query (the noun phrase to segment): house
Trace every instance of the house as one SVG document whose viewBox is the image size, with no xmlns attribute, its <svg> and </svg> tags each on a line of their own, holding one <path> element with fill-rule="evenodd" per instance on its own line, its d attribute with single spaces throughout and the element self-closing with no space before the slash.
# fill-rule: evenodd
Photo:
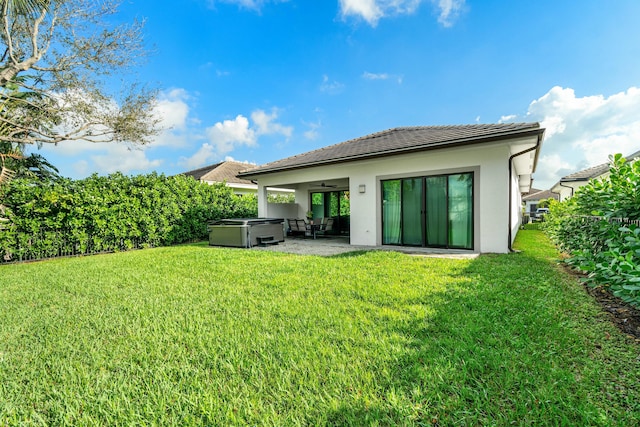
<svg viewBox="0 0 640 427">
<path fill-rule="evenodd" d="M 522 200 L 524 204 L 524 210 L 525 214 L 534 215 L 536 211 L 540 202 L 550 199 L 559 200 L 559 195 L 556 193 L 554 193 L 550 190 L 542 190 L 532 189 L 530 192 L 522 197 Z"/>
<path fill-rule="evenodd" d="M 408 127 L 394 128 L 276 161 L 239 173 L 239 178 L 255 180 L 258 184 L 258 212 L 261 217 L 273 216 L 266 198 L 266 187 L 294 188 L 298 217 L 303 217 L 307 211 L 312 211 L 314 217 L 331 217 L 340 230 L 348 232 L 351 245 L 373 246 L 386 245 L 416 246 L 451 251 L 491 252 L 504 253 L 510 250 L 521 220 L 521 193 L 529 192 L 544 134 L 538 123 Z"/>
<path fill-rule="evenodd" d="M 239 178 L 238 173 L 252 167 L 250 164 L 232 161 L 225 161 L 183 173 L 181 175 L 190 176 L 199 181 L 211 184 L 224 182 L 228 187 L 232 188 L 235 194 L 256 194 L 258 189 L 258 185 L 250 180 Z M 269 189 L 269 193 L 282 194 L 292 194 L 293 190 L 289 189 Z"/>
<path fill-rule="evenodd" d="M 606 163 L 588 168 L 563 177 L 552 187 L 550 191 L 558 195 L 559 201 L 563 201 L 573 196 L 577 189 L 587 184 L 590 180 L 605 176 L 609 173 L 609 163 Z"/>
<path fill-rule="evenodd" d="M 587 184 L 591 179 L 606 178 L 609 174 L 610 165 L 608 162 L 579 171 L 563 177 L 551 188 L 551 192 L 558 194 L 560 201 L 563 201 L 573 196 L 577 189 Z M 624 158 L 628 161 L 636 161 L 640 156 L 640 151 L 636 152 Z"/>
</svg>

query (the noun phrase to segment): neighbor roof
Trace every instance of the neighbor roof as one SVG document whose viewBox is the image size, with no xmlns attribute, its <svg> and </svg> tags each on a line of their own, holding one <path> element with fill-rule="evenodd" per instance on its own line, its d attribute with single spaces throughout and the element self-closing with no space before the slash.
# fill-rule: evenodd
<svg viewBox="0 0 640 427">
<path fill-rule="evenodd" d="M 608 171 L 610 167 L 609 163 L 606 163 L 598 165 L 568 175 L 561 178 L 560 182 L 588 181 L 589 180 L 598 177 L 602 175 Z"/>
<path fill-rule="evenodd" d="M 451 146 L 465 145 L 511 138 L 536 135 L 541 139 L 544 132 L 537 123 L 514 123 L 510 124 L 489 124 L 438 126 L 402 127 L 386 130 L 280 160 L 239 173 L 239 176 L 247 177 L 271 172 L 371 158 L 417 151 L 421 151 Z"/>
<path fill-rule="evenodd" d="M 223 182 L 241 184 L 255 184 L 249 180 L 243 179 L 237 177 L 238 173 L 251 167 L 251 164 L 229 161 L 225 161 L 219 163 L 207 166 L 194 170 L 182 173 L 184 174 L 181 175 L 190 176 L 197 180 L 209 182 Z"/>
<path fill-rule="evenodd" d="M 539 190 L 535 192 L 531 192 L 522 198 L 522 201 L 527 202 L 525 201 L 545 200 L 551 198 L 556 199 L 554 200 L 559 200 L 559 195 L 550 191 L 552 190 Z"/>
<path fill-rule="evenodd" d="M 610 163 L 608 162 L 585 169 L 571 174 L 563 177 L 560 180 L 560 182 L 588 181 L 588 180 L 599 177 L 609 171 L 610 167 Z M 640 157 L 640 150 L 625 157 L 626 161 L 630 162 L 635 160 Z"/>
</svg>

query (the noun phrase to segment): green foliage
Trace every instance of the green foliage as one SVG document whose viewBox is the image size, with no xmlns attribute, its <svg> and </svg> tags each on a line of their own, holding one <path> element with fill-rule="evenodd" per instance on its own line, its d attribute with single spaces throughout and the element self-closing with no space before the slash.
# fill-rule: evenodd
<svg viewBox="0 0 640 427">
<path fill-rule="evenodd" d="M 282 194 L 275 194 L 269 193 L 267 196 L 268 203 L 295 203 L 295 195 L 294 193 Z"/>
<path fill-rule="evenodd" d="M 559 247 L 571 256 L 565 261 L 588 274 L 587 281 L 592 285 L 602 285 L 610 288 L 613 294 L 640 308 L 640 228 L 635 223 L 640 217 L 640 162 L 628 162 L 619 154 L 610 157 L 611 165 L 609 177 L 594 180 L 577 190 L 574 197 L 562 203 L 552 202 L 544 228 Z"/>
<path fill-rule="evenodd" d="M 520 231 L 516 240 L 517 254 L 484 255 L 476 259 L 427 258 L 382 251 L 351 253 L 333 257 L 303 256 L 262 251 L 214 248 L 201 244 L 2 266 L 0 295 L 0 425 L 105 426 L 153 425 L 175 426 L 636 426 L 640 415 L 640 372 L 637 368 L 638 346 L 615 328 L 574 279 L 555 267 L 557 252 L 539 231 Z"/>
<path fill-rule="evenodd" d="M 579 188 L 576 192 L 576 208 L 579 213 L 585 215 L 596 215 L 608 218 L 626 218 L 634 220 L 640 219 L 640 162 L 627 162 L 620 153 L 610 157 L 610 176 L 590 181 L 588 185 Z"/>
<path fill-rule="evenodd" d="M 548 208 L 551 203 L 552 202 L 556 200 L 552 198 L 548 198 L 548 199 L 541 200 L 538 205 L 538 208 Z"/>
<path fill-rule="evenodd" d="M 7 208 L 8 226 L 0 230 L 0 255 L 5 261 L 49 257 L 67 254 L 125 250 L 133 248 L 161 246 L 198 240 L 207 237 L 207 222 L 226 217 L 255 217 L 257 213 L 257 201 L 255 196 L 236 196 L 225 184 L 208 185 L 183 176 L 168 177 L 154 173 L 130 177 L 118 173 L 106 177 L 94 175 L 83 180 L 62 179 L 48 182 L 36 182 L 25 179 L 15 179 L 6 186 L 3 203 Z"/>
</svg>

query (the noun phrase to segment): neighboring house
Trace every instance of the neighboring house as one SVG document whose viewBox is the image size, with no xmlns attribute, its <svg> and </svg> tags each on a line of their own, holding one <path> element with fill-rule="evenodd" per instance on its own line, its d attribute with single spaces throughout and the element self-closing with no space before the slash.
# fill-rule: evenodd
<svg viewBox="0 0 640 427">
<path fill-rule="evenodd" d="M 300 219 L 311 210 L 315 217 L 333 217 L 339 228 L 348 227 L 351 244 L 367 246 L 390 245 L 413 246 L 479 252 L 508 253 L 521 221 L 521 193 L 529 192 L 544 134 L 538 123 L 411 127 L 391 129 L 273 162 L 240 173 L 239 177 L 258 181 L 258 212 L 261 217 L 272 216 L 265 196 L 267 187 L 294 188 Z"/>
<path fill-rule="evenodd" d="M 563 201 L 573 196 L 577 189 L 587 184 L 591 179 L 595 179 L 607 175 L 609 172 L 609 163 L 605 163 L 576 172 L 561 178 L 560 181 L 553 186 L 550 191 L 558 195 L 560 201 Z"/>
<path fill-rule="evenodd" d="M 524 212 L 530 215 L 533 213 L 535 213 L 541 201 L 550 199 L 559 200 L 559 194 L 554 193 L 550 190 L 542 190 L 532 189 L 529 193 L 523 196 L 522 200 L 524 204 Z"/>
<path fill-rule="evenodd" d="M 233 189 L 234 193 L 239 194 L 255 194 L 258 189 L 258 185 L 250 180 L 237 177 L 238 173 L 256 166 L 245 163 L 230 161 L 224 161 L 222 162 L 207 166 L 194 170 L 182 173 L 181 175 L 190 176 L 199 181 L 211 184 L 224 182 L 229 187 Z M 294 190 L 286 189 L 269 189 L 269 193 L 282 194 L 291 194 Z"/>
<path fill-rule="evenodd" d="M 551 188 L 551 192 L 558 194 L 560 201 L 563 201 L 573 196 L 577 189 L 587 184 L 590 180 L 607 177 L 609 175 L 610 163 L 606 163 L 588 168 L 563 177 Z M 640 156 L 640 151 L 636 152 L 624 158 L 628 161 L 636 161 Z"/>
</svg>

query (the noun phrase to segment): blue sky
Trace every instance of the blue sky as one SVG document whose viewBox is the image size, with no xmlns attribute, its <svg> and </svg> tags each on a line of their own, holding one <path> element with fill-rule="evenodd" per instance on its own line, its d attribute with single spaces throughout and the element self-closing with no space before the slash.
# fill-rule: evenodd
<svg viewBox="0 0 640 427">
<path fill-rule="evenodd" d="M 161 89 L 157 110 L 166 129 L 149 145 L 132 149 L 126 145 L 71 142 L 45 147 L 40 151 L 68 177 L 81 178 L 95 172 L 105 174 L 119 170 L 128 175 L 156 171 L 171 175 L 226 159 L 261 164 L 389 128 L 403 126 L 538 121 L 548 129 L 533 187 L 547 189 L 563 175 L 606 161 L 609 153 L 629 154 L 640 149 L 640 4 L 637 0 L 561 2 L 540 0 L 535 2 L 474 0 L 187 0 L 179 3 L 140 0 L 124 2 L 116 19 L 125 22 L 145 18 L 145 40 L 153 53 L 133 74 L 117 77 L 146 82 Z"/>
</svg>

